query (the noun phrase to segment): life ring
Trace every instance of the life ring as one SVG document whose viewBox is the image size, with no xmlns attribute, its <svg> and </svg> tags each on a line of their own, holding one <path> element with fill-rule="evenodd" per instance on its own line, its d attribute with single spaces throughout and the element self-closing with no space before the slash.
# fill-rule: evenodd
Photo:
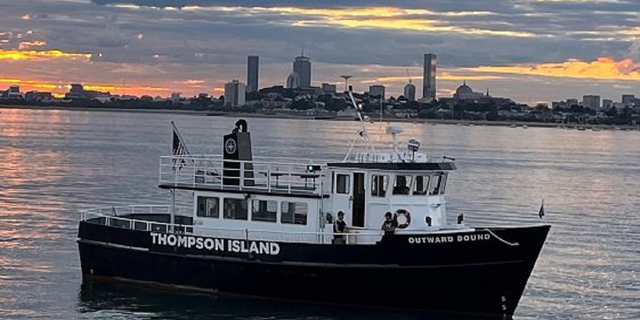
<svg viewBox="0 0 640 320">
<path fill-rule="evenodd" d="M 404 229 L 408 227 L 410 225 L 411 221 L 411 217 L 410 212 L 404 209 L 397 209 L 395 213 L 395 218 L 397 222 L 398 215 L 399 216 L 404 216 L 406 221 L 405 223 L 399 224 L 398 224 L 397 228 Z"/>
</svg>

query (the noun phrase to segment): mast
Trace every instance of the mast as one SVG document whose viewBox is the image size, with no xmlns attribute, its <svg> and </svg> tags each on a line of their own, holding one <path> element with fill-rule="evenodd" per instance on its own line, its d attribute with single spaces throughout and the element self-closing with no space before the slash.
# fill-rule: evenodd
<svg viewBox="0 0 640 320">
<path fill-rule="evenodd" d="M 347 90 L 348 94 L 351 101 L 355 109 L 360 123 L 362 128 L 358 135 L 362 137 L 365 142 L 367 149 L 371 148 L 371 153 L 375 155 L 375 149 L 368 134 L 365 123 L 359 108 L 355 101 L 355 100 L 352 94 L 352 90 Z M 357 136 L 353 141 L 350 147 L 343 160 L 345 163 L 348 159 L 357 139 Z"/>
</svg>

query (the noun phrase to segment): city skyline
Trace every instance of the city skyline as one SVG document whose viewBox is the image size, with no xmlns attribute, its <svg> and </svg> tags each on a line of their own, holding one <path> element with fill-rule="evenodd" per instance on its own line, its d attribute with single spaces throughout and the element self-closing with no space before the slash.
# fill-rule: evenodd
<svg viewBox="0 0 640 320">
<path fill-rule="evenodd" d="M 69 83 L 82 83 L 90 90 L 109 91 L 113 94 L 155 95 L 166 96 L 175 91 L 189 97 L 202 92 L 218 96 L 224 94 L 224 84 L 233 79 L 246 79 L 248 55 L 260 56 L 260 88 L 283 84 L 291 69 L 291 60 L 302 47 L 313 62 L 311 86 L 319 86 L 323 83 L 342 84 L 341 74 L 353 75 L 350 83 L 356 91 L 366 91 L 370 85 L 384 85 L 388 96 L 400 96 L 410 77 L 417 87 L 422 85 L 422 60 L 425 52 L 438 55 L 437 96 L 450 96 L 464 80 L 476 89 L 530 104 L 575 98 L 591 94 L 618 101 L 622 94 L 640 94 L 640 28 L 637 23 L 638 9 L 633 3 L 621 1 L 531 1 L 525 0 L 476 2 L 402 1 L 391 7 L 377 0 L 370 7 L 359 1 L 346 5 L 335 2 L 311 2 L 303 5 L 292 2 L 221 1 L 105 0 L 49 1 L 36 1 L 3 3 L 0 12 L 0 89 L 16 83 L 23 91 L 34 90 L 67 93 Z"/>
</svg>

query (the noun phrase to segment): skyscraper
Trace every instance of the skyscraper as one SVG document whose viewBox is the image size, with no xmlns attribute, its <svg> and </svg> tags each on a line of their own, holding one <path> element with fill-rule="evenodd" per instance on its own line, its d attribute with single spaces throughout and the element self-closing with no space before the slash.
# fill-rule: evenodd
<svg viewBox="0 0 640 320">
<path fill-rule="evenodd" d="M 412 83 L 408 83 L 404 88 L 404 97 L 409 101 L 415 101 L 415 92 L 416 88 L 415 87 Z"/>
<path fill-rule="evenodd" d="M 293 65 L 293 73 L 297 75 L 298 83 L 298 88 L 311 88 L 311 64 L 310 59 L 303 54 L 295 58 Z"/>
<path fill-rule="evenodd" d="M 225 99 L 225 105 L 230 106 L 241 106 L 245 104 L 245 98 L 246 90 L 245 85 L 237 80 L 231 80 L 233 81 L 225 84 L 225 93 L 224 97 Z"/>
<path fill-rule="evenodd" d="M 437 55 L 429 53 L 424 55 L 423 78 L 423 99 L 428 102 L 436 99 L 436 75 Z"/>
<path fill-rule="evenodd" d="M 259 56 L 248 56 L 247 82 L 247 92 L 253 92 L 259 90 L 258 84 L 259 72 Z"/>
</svg>

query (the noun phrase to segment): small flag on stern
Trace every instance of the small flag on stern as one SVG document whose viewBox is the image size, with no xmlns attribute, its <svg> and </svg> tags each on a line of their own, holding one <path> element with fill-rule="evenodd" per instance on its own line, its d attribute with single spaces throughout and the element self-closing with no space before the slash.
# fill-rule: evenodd
<svg viewBox="0 0 640 320">
<path fill-rule="evenodd" d="M 172 152 L 174 156 L 173 163 L 173 172 L 179 171 L 179 170 L 186 165 L 186 161 L 184 157 L 189 155 L 189 153 L 177 129 L 177 128 L 173 122 L 171 122 L 173 127 L 173 137 Z"/>
<path fill-rule="evenodd" d="M 545 214 L 544 205 L 544 200 L 543 200 L 540 208 L 539 211 L 538 216 L 539 214 L 540 219 L 542 219 Z"/>
</svg>

